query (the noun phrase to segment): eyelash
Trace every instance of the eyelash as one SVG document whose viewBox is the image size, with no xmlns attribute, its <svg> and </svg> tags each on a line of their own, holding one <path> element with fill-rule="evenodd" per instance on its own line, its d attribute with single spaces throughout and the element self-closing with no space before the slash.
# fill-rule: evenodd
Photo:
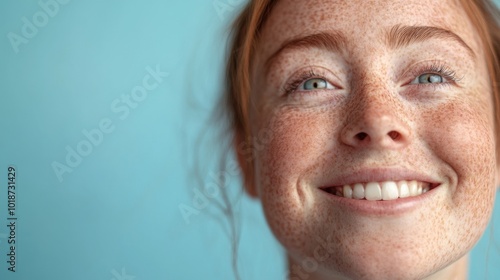
<svg viewBox="0 0 500 280">
<path fill-rule="evenodd" d="M 447 66 L 441 63 L 435 62 L 431 62 L 431 63 L 423 66 L 414 71 L 411 72 L 413 78 L 408 84 L 419 87 L 425 87 L 432 86 L 430 87 L 449 86 L 457 83 L 463 78 L 458 78 L 456 72 Z M 425 74 L 434 74 L 439 75 L 447 81 L 441 83 L 417 84 L 411 84 L 415 78 Z"/>
<path fill-rule="evenodd" d="M 419 87 L 429 87 L 448 86 L 452 84 L 455 84 L 461 80 L 461 78 L 458 78 L 455 71 L 443 64 L 432 62 L 431 64 L 425 65 L 415 71 L 411 72 L 412 76 L 412 80 L 406 84 Z M 328 82 L 328 79 L 322 75 L 318 74 L 312 70 L 307 70 L 291 81 L 284 86 L 284 91 L 286 95 L 288 95 L 298 91 L 298 87 L 303 83 L 310 79 L 323 79 Z M 425 74 L 434 74 L 439 75 L 447 81 L 441 83 L 415 84 L 410 84 L 416 78 Z M 338 88 L 337 86 L 333 85 L 334 87 Z"/>
</svg>

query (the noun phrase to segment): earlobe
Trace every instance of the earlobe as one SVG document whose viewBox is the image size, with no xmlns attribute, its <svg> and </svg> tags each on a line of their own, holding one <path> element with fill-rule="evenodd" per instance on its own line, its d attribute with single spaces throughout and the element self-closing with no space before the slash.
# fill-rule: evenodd
<svg viewBox="0 0 500 280">
<path fill-rule="evenodd" d="M 234 143 L 233 143 L 239 165 L 242 171 L 243 177 L 243 182 L 245 190 L 248 195 L 253 198 L 258 198 L 258 193 L 255 186 L 254 182 L 253 165 L 253 159 L 251 143 L 247 142 L 242 132 L 237 132 L 234 138 Z"/>
</svg>

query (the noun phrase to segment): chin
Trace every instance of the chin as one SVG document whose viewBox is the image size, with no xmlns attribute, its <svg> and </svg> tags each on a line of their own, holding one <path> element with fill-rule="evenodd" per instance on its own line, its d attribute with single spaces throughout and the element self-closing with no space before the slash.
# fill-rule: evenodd
<svg viewBox="0 0 500 280">
<path fill-rule="evenodd" d="M 437 258 L 431 257 L 425 258 L 423 253 L 415 254 L 415 252 L 407 251 L 403 248 L 396 250 L 382 250 L 378 248 L 367 248 L 358 254 L 352 252 L 344 254 L 340 253 L 335 255 L 319 264 L 315 270 L 311 261 L 315 257 L 303 258 L 290 257 L 292 263 L 302 265 L 304 270 L 311 276 L 308 278 L 301 278 L 299 274 L 297 279 L 335 279 L 365 279 L 369 280 L 406 279 L 450 279 L 442 277 L 447 273 L 446 268 L 460 259 L 460 255 L 454 258 L 450 255 L 442 256 Z"/>
</svg>

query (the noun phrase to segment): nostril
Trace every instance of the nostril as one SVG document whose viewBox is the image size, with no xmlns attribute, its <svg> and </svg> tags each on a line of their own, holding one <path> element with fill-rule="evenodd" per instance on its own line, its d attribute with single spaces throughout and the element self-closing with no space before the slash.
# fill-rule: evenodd
<svg viewBox="0 0 500 280">
<path fill-rule="evenodd" d="M 357 134 L 356 135 L 355 137 L 360 140 L 363 140 L 368 136 L 367 133 L 361 132 Z"/>
<path fill-rule="evenodd" d="M 396 140 L 401 136 L 399 132 L 395 131 L 392 131 L 387 134 L 392 138 L 390 139 Z"/>
<path fill-rule="evenodd" d="M 394 140 L 398 140 L 401 136 L 402 135 L 398 132 L 393 130 L 394 131 L 391 131 L 387 134 L 390 138 Z M 359 140 L 365 140 L 368 135 L 368 134 L 364 132 L 360 132 L 355 135 L 355 137 Z"/>
</svg>

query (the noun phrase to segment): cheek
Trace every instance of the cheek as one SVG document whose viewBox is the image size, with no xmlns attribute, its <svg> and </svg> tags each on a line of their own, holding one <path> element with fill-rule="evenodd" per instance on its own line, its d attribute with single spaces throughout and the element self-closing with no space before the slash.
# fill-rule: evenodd
<svg viewBox="0 0 500 280">
<path fill-rule="evenodd" d="M 294 171 L 301 170 L 303 171 L 312 167 L 311 164 L 316 164 L 324 154 L 325 149 L 332 145 L 337 139 L 332 139 L 335 134 L 335 127 L 329 125 L 327 120 L 330 118 L 334 121 L 335 117 L 318 110 L 305 111 L 289 109 L 278 110 L 271 118 L 257 129 L 253 133 L 266 131 L 267 139 L 258 145 L 255 145 L 255 155 L 258 163 L 256 167 L 258 175 L 266 175 L 263 177 L 275 177 L 274 175 L 280 174 L 285 176 L 290 180 L 297 179 L 297 175 Z"/>
<path fill-rule="evenodd" d="M 279 110 L 265 123 L 252 132 L 267 134 L 266 140 L 254 145 L 256 180 L 258 190 L 268 222 L 278 239 L 288 247 L 294 247 L 298 241 L 293 237 L 303 235 L 311 220 L 306 220 L 305 216 L 314 217 L 319 213 L 313 213 L 317 207 L 313 203 L 310 190 L 299 184 L 304 174 L 312 174 L 318 165 L 324 164 L 325 151 L 329 151 L 336 140 L 332 138 L 335 133 L 335 127 L 328 124 L 328 119 L 335 120 L 335 116 L 329 113 L 325 113 L 320 110 L 313 110 L 305 112 L 301 110 L 285 109 Z"/>
<path fill-rule="evenodd" d="M 476 229 L 476 235 L 483 231 L 489 219 L 493 206 L 495 194 L 495 176 L 496 172 L 495 141 L 493 130 L 492 109 L 487 100 L 476 105 L 469 100 L 467 101 L 444 104 L 438 108 L 423 114 L 421 129 L 425 142 L 433 152 L 436 157 L 451 169 L 456 176 L 452 180 L 456 189 L 452 189 L 448 205 L 455 221 L 462 225 L 461 229 Z"/>
</svg>

